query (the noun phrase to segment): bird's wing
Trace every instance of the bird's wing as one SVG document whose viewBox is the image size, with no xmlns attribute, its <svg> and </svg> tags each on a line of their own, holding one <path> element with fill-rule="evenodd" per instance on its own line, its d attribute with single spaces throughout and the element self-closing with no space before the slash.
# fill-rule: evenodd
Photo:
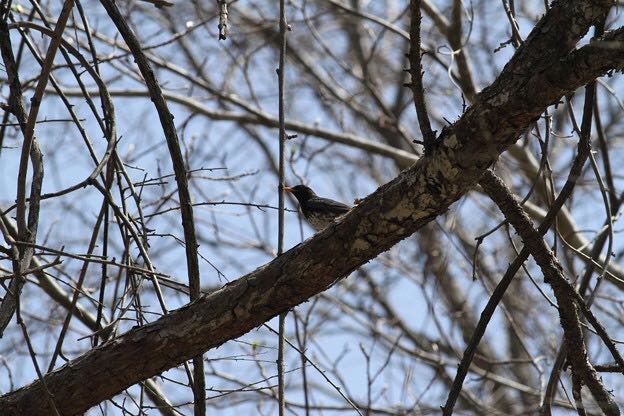
<svg viewBox="0 0 624 416">
<path fill-rule="evenodd" d="M 349 211 L 351 207 L 347 205 L 340 202 L 325 198 L 315 197 L 307 201 L 307 207 L 312 210 L 315 210 L 315 208 L 320 208 L 326 210 L 335 214 L 340 215 L 345 213 Z"/>
</svg>

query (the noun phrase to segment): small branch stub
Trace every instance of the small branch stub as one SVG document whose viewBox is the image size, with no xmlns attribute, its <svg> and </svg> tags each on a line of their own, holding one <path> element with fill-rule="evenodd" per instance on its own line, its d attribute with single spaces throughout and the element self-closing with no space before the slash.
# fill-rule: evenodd
<svg viewBox="0 0 624 416">
<path fill-rule="evenodd" d="M 219 32 L 219 40 L 227 40 L 228 18 L 227 2 L 224 0 L 217 0 L 219 15 L 219 22 L 218 26 Z"/>
</svg>

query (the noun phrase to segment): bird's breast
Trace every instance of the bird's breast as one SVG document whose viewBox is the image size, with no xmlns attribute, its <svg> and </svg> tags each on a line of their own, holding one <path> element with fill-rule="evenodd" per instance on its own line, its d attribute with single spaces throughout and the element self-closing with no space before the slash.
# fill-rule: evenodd
<svg viewBox="0 0 624 416">
<path fill-rule="evenodd" d="M 311 226 L 317 231 L 319 231 L 325 228 L 332 222 L 336 215 L 330 215 L 312 212 L 304 212 L 304 215 Z"/>
</svg>

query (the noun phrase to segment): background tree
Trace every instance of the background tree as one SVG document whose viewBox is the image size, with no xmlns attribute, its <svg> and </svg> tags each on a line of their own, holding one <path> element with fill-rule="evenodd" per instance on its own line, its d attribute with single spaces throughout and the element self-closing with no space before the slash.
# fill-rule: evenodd
<svg viewBox="0 0 624 416">
<path fill-rule="evenodd" d="M 284 254 L 278 256 L 279 126 L 277 69 L 282 42 L 277 2 L 247 1 L 40 2 L 0 1 L 1 88 L 3 115 L 0 130 L 0 286 L 1 414 L 225 414 L 278 414 L 276 315 L 287 311 L 284 362 L 285 411 L 294 414 L 440 414 L 517 414 L 619 414 L 624 390 L 621 350 L 624 274 L 620 262 L 624 248 L 618 224 L 622 200 L 622 79 L 624 30 L 617 3 L 606 1 L 503 2 L 307 0 L 286 3 L 285 183 L 307 183 L 323 196 L 359 203 L 345 218 L 301 244 L 313 232 L 297 213 L 294 199 L 286 202 Z"/>
</svg>

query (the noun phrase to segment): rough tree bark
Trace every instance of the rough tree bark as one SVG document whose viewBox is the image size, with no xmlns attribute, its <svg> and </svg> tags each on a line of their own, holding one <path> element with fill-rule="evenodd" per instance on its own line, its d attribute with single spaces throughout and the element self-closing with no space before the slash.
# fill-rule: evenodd
<svg viewBox="0 0 624 416">
<path fill-rule="evenodd" d="M 60 412 L 64 414 L 78 414 L 132 385 L 237 337 L 327 288 L 334 282 L 389 248 L 447 210 L 449 206 L 477 184 L 482 175 L 497 159 L 544 110 L 563 96 L 606 72 L 624 67 L 624 47 L 612 48 L 624 41 L 624 29 L 607 33 L 602 40 L 570 52 L 589 27 L 609 10 L 611 1 L 579 1 L 556 1 L 493 84 L 477 96 L 476 101 L 456 123 L 444 130 L 431 152 L 367 198 L 341 220 L 267 264 L 229 284 L 150 324 L 137 328 L 92 350 L 45 377 L 46 383 Z M 4 415 L 48 415 L 47 398 L 39 381 L 0 398 L 0 412 Z"/>
</svg>

